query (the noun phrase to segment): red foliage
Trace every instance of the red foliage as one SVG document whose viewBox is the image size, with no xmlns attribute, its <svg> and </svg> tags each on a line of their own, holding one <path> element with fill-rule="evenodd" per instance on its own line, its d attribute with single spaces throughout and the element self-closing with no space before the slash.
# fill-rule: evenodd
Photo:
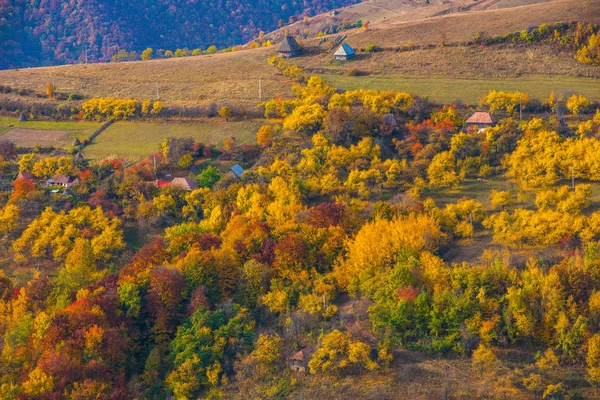
<svg viewBox="0 0 600 400">
<path fill-rule="evenodd" d="M 19 179 L 13 182 L 13 191 L 12 198 L 15 199 L 26 197 L 30 193 L 36 190 L 35 184 L 32 180 L 26 179 Z"/>
<path fill-rule="evenodd" d="M 204 233 L 198 235 L 196 239 L 196 243 L 201 250 L 208 250 L 212 248 L 219 248 L 222 242 L 220 238 L 213 234 L 208 233 Z"/>
<path fill-rule="evenodd" d="M 299 234 L 295 233 L 290 233 L 283 237 L 277 244 L 275 250 L 275 265 L 283 270 L 288 269 L 296 270 L 302 267 L 307 260 L 309 251 L 308 246 Z"/>
<path fill-rule="evenodd" d="M 399 289 L 398 288 L 397 294 L 397 298 L 400 300 L 408 301 L 409 302 L 413 302 L 419 294 L 419 290 L 412 286 L 407 286 Z"/>
<path fill-rule="evenodd" d="M 312 207 L 309 211 L 306 222 L 311 225 L 320 228 L 325 228 L 331 226 L 340 226 L 346 214 L 345 206 L 341 204 L 331 203 L 322 203 L 315 207 Z"/>
<path fill-rule="evenodd" d="M 180 307 L 183 291 L 185 287 L 185 279 L 177 270 L 165 267 L 159 267 L 152 270 L 150 279 L 148 292 L 146 296 L 148 309 L 155 323 L 154 331 L 162 333 L 174 330 L 177 319 L 180 315 Z"/>
<path fill-rule="evenodd" d="M 79 177 L 80 181 L 84 182 L 85 183 L 90 181 L 94 176 L 92 170 L 88 169 L 80 172 Z"/>
<path fill-rule="evenodd" d="M 168 259 L 169 255 L 165 249 L 164 241 L 161 239 L 156 239 L 137 252 L 130 264 L 122 268 L 120 272 L 120 277 L 129 276 L 135 276 L 148 268 L 160 265 Z"/>
</svg>

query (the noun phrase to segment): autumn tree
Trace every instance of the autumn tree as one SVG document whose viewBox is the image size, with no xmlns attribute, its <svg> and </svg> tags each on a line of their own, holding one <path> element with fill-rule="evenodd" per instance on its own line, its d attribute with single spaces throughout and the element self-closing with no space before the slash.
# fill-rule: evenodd
<svg viewBox="0 0 600 400">
<path fill-rule="evenodd" d="M 586 359 L 587 367 L 587 378 L 590 383 L 597 388 L 600 384 L 600 334 L 597 333 L 589 339 L 587 344 L 588 350 Z"/>
<path fill-rule="evenodd" d="M 221 107 L 219 111 L 219 115 L 227 121 L 228 121 L 231 116 L 231 110 L 229 106 L 225 105 Z"/>
<path fill-rule="evenodd" d="M 151 48 L 146 48 L 141 54 L 141 59 L 144 60 L 151 60 L 153 56 L 153 49 Z"/>
<path fill-rule="evenodd" d="M 583 108 L 587 107 L 589 105 L 589 101 L 584 97 L 580 95 L 576 95 L 574 94 L 567 99 L 566 106 L 569 111 L 574 115 L 579 116 Z"/>
<path fill-rule="evenodd" d="M 55 95 L 56 88 L 53 82 L 47 82 L 45 89 L 46 94 L 48 98 L 53 98 Z"/>
<path fill-rule="evenodd" d="M 256 139 L 258 144 L 261 146 L 266 146 L 270 144 L 272 140 L 273 136 L 273 129 L 272 127 L 267 125 L 263 125 L 259 130 L 256 135 Z"/>
</svg>

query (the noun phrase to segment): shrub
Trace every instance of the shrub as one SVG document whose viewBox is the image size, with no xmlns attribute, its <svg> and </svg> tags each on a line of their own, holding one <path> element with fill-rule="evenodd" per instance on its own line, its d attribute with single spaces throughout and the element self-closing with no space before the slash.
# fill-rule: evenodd
<svg viewBox="0 0 600 400">
<path fill-rule="evenodd" d="M 372 44 L 370 44 L 366 46 L 365 49 L 366 52 L 377 52 L 382 50 L 379 46 Z"/>
</svg>

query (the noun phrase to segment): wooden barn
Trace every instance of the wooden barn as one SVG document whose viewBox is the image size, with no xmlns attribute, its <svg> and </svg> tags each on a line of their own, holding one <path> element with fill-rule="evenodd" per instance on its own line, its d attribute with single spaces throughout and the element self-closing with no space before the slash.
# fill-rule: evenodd
<svg viewBox="0 0 600 400">
<path fill-rule="evenodd" d="M 299 56 L 302 51 L 302 48 L 294 38 L 290 36 L 286 36 L 281 44 L 277 50 L 281 57 L 288 58 Z"/>
</svg>

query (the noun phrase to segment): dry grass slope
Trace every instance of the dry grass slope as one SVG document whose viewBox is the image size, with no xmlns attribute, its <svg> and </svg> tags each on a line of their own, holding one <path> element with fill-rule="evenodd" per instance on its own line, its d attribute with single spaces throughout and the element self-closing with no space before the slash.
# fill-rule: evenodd
<svg viewBox="0 0 600 400">
<path fill-rule="evenodd" d="M 492 46 L 487 48 L 465 47 L 462 43 L 471 40 L 476 32 L 484 31 L 493 36 L 521 30 L 533 25 L 564 21 L 578 21 L 600 23 L 600 2 L 596 0 L 482 0 L 477 2 L 458 0 L 446 4 L 441 0 L 432 0 L 432 5 L 425 7 L 410 1 L 372 0 L 343 9 L 336 18 L 349 21 L 359 19 L 372 21 L 369 30 L 348 31 L 347 43 L 358 49 L 374 44 L 390 50 L 372 54 L 360 53 L 355 61 L 339 64 L 332 60 L 332 51 L 323 47 L 295 60 L 309 72 L 327 75 L 344 75 L 351 67 L 373 76 L 402 76 L 418 79 L 431 76 L 441 79 L 456 78 L 513 78 L 531 75 L 552 75 L 553 82 L 558 76 L 600 78 L 600 68 L 578 64 L 569 52 L 545 46 L 526 48 L 506 46 Z M 276 52 L 274 47 L 253 50 L 196 57 L 138 62 L 52 67 L 0 72 L 0 82 L 11 87 L 30 89 L 42 94 L 47 81 L 53 81 L 61 93 L 80 93 L 86 97 L 110 96 L 155 99 L 157 84 L 161 99 L 168 105 L 190 106 L 227 103 L 249 107 L 258 105 L 258 78 L 263 78 L 263 97 L 286 96 L 291 95 L 291 81 L 280 75 L 266 63 L 266 58 Z M 313 19 L 307 29 L 319 29 L 322 23 L 329 24 L 331 15 L 327 14 Z M 437 46 L 429 49 L 399 52 L 392 49 L 411 44 Z M 581 81 L 576 86 L 595 92 L 599 86 L 592 81 Z M 460 90 L 453 94 L 444 94 L 454 99 L 469 94 Z M 301 22 L 288 27 L 292 33 L 305 25 Z M 319 39 L 309 39 L 304 44 L 309 47 L 316 45 Z M 28 98 L 9 95 L 22 100 Z"/>
</svg>

